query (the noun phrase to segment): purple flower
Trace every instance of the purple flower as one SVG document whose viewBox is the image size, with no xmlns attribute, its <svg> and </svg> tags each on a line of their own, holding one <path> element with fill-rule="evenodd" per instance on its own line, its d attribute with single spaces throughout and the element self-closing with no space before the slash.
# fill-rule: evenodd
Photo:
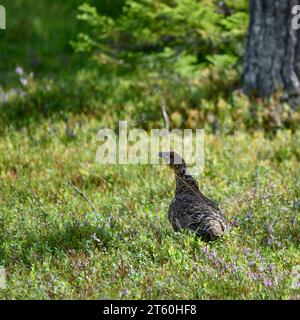
<svg viewBox="0 0 300 320">
<path fill-rule="evenodd" d="M 18 66 L 15 70 L 15 72 L 19 75 L 23 75 L 24 73 L 24 72 L 23 68 Z"/>
<path fill-rule="evenodd" d="M 240 270 L 239 265 L 238 267 L 237 263 L 230 263 L 229 267 L 230 267 L 231 272 L 236 273 Z"/>
<path fill-rule="evenodd" d="M 273 287 L 277 287 L 278 285 L 278 280 L 276 276 L 275 276 L 273 280 Z"/>
<path fill-rule="evenodd" d="M 267 244 L 270 245 L 273 243 L 273 238 L 274 237 L 270 236 L 268 237 L 267 238 Z"/>
<path fill-rule="evenodd" d="M 202 267 L 200 267 L 200 272 L 204 272 L 206 270 Z"/>
<path fill-rule="evenodd" d="M 274 263 L 270 263 L 270 265 L 268 267 L 269 271 L 273 272 L 275 268 L 275 264 Z"/>
<path fill-rule="evenodd" d="M 277 247 L 280 248 L 281 246 L 281 242 L 279 241 L 277 241 L 275 242 Z"/>
<path fill-rule="evenodd" d="M 243 248 L 243 254 L 246 256 L 248 256 L 250 252 L 249 248 Z"/>
<path fill-rule="evenodd" d="M 50 282 L 49 283 L 51 284 L 55 282 L 57 281 L 55 280 L 57 280 L 55 276 L 51 274 L 50 277 Z"/>
<path fill-rule="evenodd" d="M 274 232 L 273 226 L 271 225 L 270 224 L 267 228 L 268 233 L 271 234 Z"/>
<path fill-rule="evenodd" d="M 210 259 L 216 258 L 217 256 L 216 251 L 214 250 L 212 250 L 209 256 Z"/>
<path fill-rule="evenodd" d="M 239 222 L 236 218 L 232 220 L 231 223 L 234 227 L 238 227 L 239 226 Z"/>
<path fill-rule="evenodd" d="M 267 287 L 271 287 L 272 285 L 272 281 L 269 279 L 265 279 L 264 282 L 264 286 Z"/>
<path fill-rule="evenodd" d="M 300 282 L 299 281 L 295 283 L 294 282 L 293 288 L 295 289 L 299 289 L 300 287 Z"/>
<path fill-rule="evenodd" d="M 207 247 L 203 247 L 202 249 L 202 253 L 205 254 L 207 254 L 208 250 L 207 251 Z"/>
<path fill-rule="evenodd" d="M 254 281 L 258 280 L 258 275 L 255 273 L 251 273 L 250 276 L 252 279 L 252 280 L 256 280 Z"/>
<path fill-rule="evenodd" d="M 232 270 L 235 274 L 236 273 L 239 271 L 239 267 L 237 265 L 233 265 Z"/>
</svg>

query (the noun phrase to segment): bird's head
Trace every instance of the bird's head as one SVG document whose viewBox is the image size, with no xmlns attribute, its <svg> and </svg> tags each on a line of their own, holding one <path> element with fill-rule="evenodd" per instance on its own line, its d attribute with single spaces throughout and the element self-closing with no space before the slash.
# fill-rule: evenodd
<svg viewBox="0 0 300 320">
<path fill-rule="evenodd" d="M 171 152 L 159 152 L 159 156 L 168 164 L 174 169 L 178 169 L 182 167 L 185 167 L 185 162 L 181 156 L 177 153 L 173 151 L 169 151 Z"/>
</svg>

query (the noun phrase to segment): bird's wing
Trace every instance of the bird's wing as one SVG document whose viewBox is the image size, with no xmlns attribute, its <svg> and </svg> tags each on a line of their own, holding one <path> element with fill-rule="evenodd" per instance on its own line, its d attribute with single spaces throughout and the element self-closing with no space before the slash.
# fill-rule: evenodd
<svg viewBox="0 0 300 320">
<path fill-rule="evenodd" d="M 217 220 L 215 221 L 222 220 L 222 213 L 218 207 L 209 205 L 206 203 L 201 203 L 194 197 L 190 198 L 189 197 L 181 199 L 177 199 L 173 206 L 170 207 L 170 216 L 176 225 L 181 228 L 186 228 L 195 231 L 195 229 L 204 230 L 208 228 L 212 225 L 212 221 Z"/>
</svg>

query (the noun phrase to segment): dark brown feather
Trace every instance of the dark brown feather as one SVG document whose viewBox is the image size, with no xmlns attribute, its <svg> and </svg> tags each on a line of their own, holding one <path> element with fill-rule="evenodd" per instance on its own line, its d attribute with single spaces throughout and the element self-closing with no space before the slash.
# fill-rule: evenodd
<svg viewBox="0 0 300 320">
<path fill-rule="evenodd" d="M 196 180 L 190 175 L 183 159 L 176 152 L 161 152 L 160 156 L 168 161 L 175 174 L 176 186 L 175 196 L 169 208 L 168 217 L 175 231 L 179 231 L 181 229 L 186 229 L 196 233 L 199 236 L 208 241 L 215 240 L 224 235 L 226 228 L 226 222 L 223 214 L 215 202 L 205 197 L 200 191 Z"/>
</svg>

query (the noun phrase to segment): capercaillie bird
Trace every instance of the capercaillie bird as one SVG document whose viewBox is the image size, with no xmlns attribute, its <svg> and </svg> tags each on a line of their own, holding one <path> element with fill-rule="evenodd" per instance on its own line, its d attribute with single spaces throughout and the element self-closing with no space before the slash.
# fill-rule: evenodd
<svg viewBox="0 0 300 320">
<path fill-rule="evenodd" d="M 175 196 L 170 205 L 168 212 L 168 217 L 174 230 L 186 229 L 195 233 L 206 241 L 210 241 L 215 240 L 224 235 L 226 228 L 226 222 L 223 214 L 215 202 L 205 197 L 199 189 L 197 181 L 190 175 L 185 162 L 176 152 L 170 151 L 172 152 L 160 152 L 159 156 L 168 162 L 175 173 L 176 187 Z"/>
</svg>

